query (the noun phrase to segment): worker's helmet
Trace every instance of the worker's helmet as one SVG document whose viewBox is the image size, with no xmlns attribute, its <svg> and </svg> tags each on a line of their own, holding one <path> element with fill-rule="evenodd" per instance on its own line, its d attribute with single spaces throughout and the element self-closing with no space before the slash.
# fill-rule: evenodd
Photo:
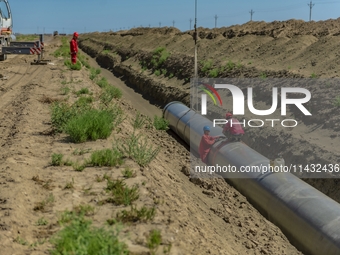
<svg viewBox="0 0 340 255">
<path fill-rule="evenodd" d="M 233 116 L 232 113 L 228 112 L 227 114 L 226 112 L 226 119 L 228 119 L 232 117 Z"/>
<path fill-rule="evenodd" d="M 203 131 L 210 131 L 210 127 L 208 126 L 204 126 L 203 129 Z"/>
<path fill-rule="evenodd" d="M 76 32 L 74 32 L 73 36 L 76 37 L 78 37 L 80 35 Z"/>
</svg>

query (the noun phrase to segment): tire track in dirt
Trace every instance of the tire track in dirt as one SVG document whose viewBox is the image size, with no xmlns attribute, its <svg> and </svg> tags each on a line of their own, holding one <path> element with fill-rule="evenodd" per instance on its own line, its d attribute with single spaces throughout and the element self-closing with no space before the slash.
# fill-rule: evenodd
<svg viewBox="0 0 340 255">
<path fill-rule="evenodd" d="M 17 132 L 18 132 L 17 127 L 18 124 L 22 118 L 23 112 L 26 107 L 26 102 L 29 98 L 29 93 L 33 88 L 35 84 L 31 81 L 36 77 L 41 73 L 42 73 L 43 69 L 38 66 L 34 67 L 32 72 L 27 72 L 30 70 L 30 66 L 26 67 L 20 66 L 18 69 L 17 73 L 13 79 L 7 83 L 4 89 L 6 92 L 0 96 L 0 146 L 2 149 L 0 153 L 1 159 L 5 158 L 8 153 L 8 148 L 11 144 L 11 138 L 12 140 Z M 23 74 L 21 71 L 24 69 Z"/>
</svg>

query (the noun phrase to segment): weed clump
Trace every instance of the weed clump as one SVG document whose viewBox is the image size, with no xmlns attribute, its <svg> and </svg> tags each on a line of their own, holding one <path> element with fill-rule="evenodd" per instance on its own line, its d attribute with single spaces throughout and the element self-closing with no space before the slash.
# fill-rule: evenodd
<svg viewBox="0 0 340 255">
<path fill-rule="evenodd" d="M 169 121 L 161 117 L 155 116 L 154 119 L 154 127 L 158 130 L 167 130 L 169 129 L 168 124 L 169 126 Z"/>
<path fill-rule="evenodd" d="M 67 59 L 64 61 L 65 67 L 66 65 L 69 69 L 74 70 L 81 70 L 81 65 L 80 61 L 78 61 L 74 64 L 72 64 L 71 60 Z"/>
<path fill-rule="evenodd" d="M 89 220 L 84 219 L 81 215 L 80 217 L 73 217 L 69 225 L 68 225 L 57 234 L 57 236 L 52 239 L 51 242 L 54 246 L 54 249 L 50 251 L 51 255 L 71 254 L 88 255 L 105 255 L 126 254 L 130 254 L 125 243 L 119 241 L 118 237 L 119 231 L 117 228 L 115 231 L 102 228 L 96 228 L 91 226 L 92 222 Z"/>
<path fill-rule="evenodd" d="M 88 164 L 94 166 L 109 166 L 111 167 L 121 165 L 123 162 L 122 157 L 123 159 L 123 155 L 119 150 L 111 149 L 104 149 L 106 150 L 102 150 L 93 152 L 89 161 Z"/>
<path fill-rule="evenodd" d="M 114 98 L 118 99 L 122 97 L 122 91 L 118 88 L 111 86 L 110 87 L 109 85 L 105 87 L 103 92 L 102 93 L 100 97 L 101 102 L 106 105 L 108 105 L 112 100 Z"/>
<path fill-rule="evenodd" d="M 65 103 L 60 103 L 58 102 L 51 105 L 51 121 L 55 132 L 64 132 L 68 134 L 73 142 L 80 143 L 89 140 L 106 139 L 111 133 L 113 128 L 122 121 L 121 117 L 122 111 L 117 107 L 112 106 L 111 108 L 103 109 L 94 109 L 91 104 L 93 101 L 93 97 L 85 97 L 81 97 L 71 106 Z"/>
<path fill-rule="evenodd" d="M 121 180 L 115 180 L 111 181 L 110 179 L 107 179 L 107 186 L 106 190 L 110 192 L 112 196 L 112 197 L 107 199 L 106 202 L 111 202 L 117 205 L 123 205 L 128 206 L 126 205 L 131 205 L 131 203 L 139 198 L 139 190 L 137 185 L 135 185 L 131 188 L 129 188 L 125 182 Z"/>
<path fill-rule="evenodd" d="M 152 230 L 149 235 L 147 243 L 147 245 L 150 250 L 151 254 L 155 254 L 158 248 L 162 241 L 162 237 L 160 231 L 158 230 Z"/>
<path fill-rule="evenodd" d="M 153 148 L 153 146 L 148 143 L 147 138 L 142 138 L 141 134 L 137 135 L 133 132 L 130 137 L 126 140 L 123 142 L 117 142 L 116 145 L 118 149 L 124 153 L 124 154 L 133 159 L 141 166 L 147 166 L 158 154 L 160 150 L 159 146 L 158 148 Z"/>
<path fill-rule="evenodd" d="M 52 166 L 61 166 L 63 163 L 63 154 L 58 154 L 54 153 L 53 155 L 52 153 L 52 157 L 51 162 Z"/>
<path fill-rule="evenodd" d="M 136 222 L 140 221 L 142 222 L 146 222 L 150 220 L 154 219 L 155 215 L 155 207 L 149 208 L 148 208 L 144 206 L 139 209 L 138 210 L 136 206 L 131 206 L 130 211 L 124 210 L 118 213 L 117 214 L 116 216 L 117 220 L 118 220 L 125 223 L 128 222 Z"/>
<path fill-rule="evenodd" d="M 110 136 L 113 128 L 113 124 L 114 116 L 109 111 L 105 110 L 101 110 L 91 109 L 73 118 L 66 124 L 65 129 L 65 133 L 69 134 L 72 141 L 76 143 L 86 142 L 84 141 L 90 140 L 94 141 L 98 139 L 104 139 Z"/>
</svg>

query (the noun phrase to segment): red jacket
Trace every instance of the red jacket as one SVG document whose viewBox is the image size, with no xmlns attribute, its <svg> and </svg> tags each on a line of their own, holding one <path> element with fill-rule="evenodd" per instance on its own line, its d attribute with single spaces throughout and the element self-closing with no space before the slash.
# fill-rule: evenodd
<svg viewBox="0 0 340 255">
<path fill-rule="evenodd" d="M 220 137 L 219 136 L 213 137 L 209 135 L 203 135 L 201 139 L 199 147 L 199 151 L 200 157 L 202 161 L 203 162 L 207 164 L 206 160 L 207 158 L 207 156 L 211 148 L 211 147 L 214 143 L 216 138 Z"/>
<path fill-rule="evenodd" d="M 78 51 L 78 46 L 77 41 L 73 38 L 70 42 L 70 50 L 71 54 L 77 53 Z"/>
<path fill-rule="evenodd" d="M 234 135 L 240 134 L 244 134 L 244 131 L 241 125 L 237 119 L 233 118 L 232 118 L 228 120 L 228 123 L 224 126 L 223 133 L 230 131 L 229 132 Z"/>
</svg>

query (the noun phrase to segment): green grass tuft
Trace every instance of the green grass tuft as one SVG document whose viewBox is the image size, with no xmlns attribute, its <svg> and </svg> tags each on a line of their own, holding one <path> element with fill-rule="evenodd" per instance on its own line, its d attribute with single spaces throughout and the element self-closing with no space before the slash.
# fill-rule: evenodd
<svg viewBox="0 0 340 255">
<path fill-rule="evenodd" d="M 101 110 L 91 109 L 73 118 L 66 124 L 65 129 L 65 133 L 69 134 L 72 141 L 76 143 L 84 142 L 90 140 L 94 141 L 98 139 L 104 139 L 110 136 L 113 128 L 114 117 L 110 111 L 105 110 Z"/>
<path fill-rule="evenodd" d="M 112 196 L 112 197 L 106 200 L 109 202 L 111 202 L 117 205 L 131 205 L 131 203 L 139 198 L 139 190 L 138 185 L 134 185 L 133 187 L 129 188 L 125 182 L 121 180 L 115 180 L 111 181 L 110 179 L 107 179 L 107 186 L 106 190 L 110 192 Z"/>
<path fill-rule="evenodd" d="M 78 217 L 73 219 L 70 224 L 60 231 L 55 237 L 51 239 L 51 243 L 54 245 L 54 249 L 50 251 L 50 255 L 69 255 L 73 254 L 82 255 L 107 255 L 126 254 L 130 254 L 125 243 L 120 242 L 118 238 L 119 231 L 117 228 L 115 231 L 102 228 L 96 228 L 91 226 L 92 222 L 90 220 L 86 220 L 82 217 Z"/>
<path fill-rule="evenodd" d="M 121 165 L 123 162 L 123 154 L 118 150 L 112 149 L 103 149 L 105 150 L 101 150 L 93 152 L 89 161 L 88 160 L 88 165 L 97 166 L 112 166 L 110 167 Z"/>
<path fill-rule="evenodd" d="M 169 121 L 165 119 L 162 117 L 155 116 L 154 119 L 154 123 L 153 121 L 154 127 L 158 130 L 167 130 L 169 129 L 168 124 L 169 126 Z"/>
<path fill-rule="evenodd" d="M 131 158 L 135 160 L 140 166 L 147 166 L 158 154 L 160 150 L 159 146 L 158 148 L 153 148 L 153 146 L 148 143 L 148 139 L 144 137 L 143 139 L 141 134 L 137 135 L 133 132 L 130 137 L 122 142 L 118 142 L 114 145 L 121 151 L 126 155 Z"/>
<path fill-rule="evenodd" d="M 124 223 L 127 222 L 138 222 L 138 221 L 142 222 L 146 222 L 150 220 L 153 220 L 155 216 L 155 207 L 149 208 L 148 208 L 144 206 L 139 209 L 138 210 L 136 206 L 131 206 L 130 211 L 124 210 L 118 213 L 117 212 L 116 219 Z"/>
</svg>

